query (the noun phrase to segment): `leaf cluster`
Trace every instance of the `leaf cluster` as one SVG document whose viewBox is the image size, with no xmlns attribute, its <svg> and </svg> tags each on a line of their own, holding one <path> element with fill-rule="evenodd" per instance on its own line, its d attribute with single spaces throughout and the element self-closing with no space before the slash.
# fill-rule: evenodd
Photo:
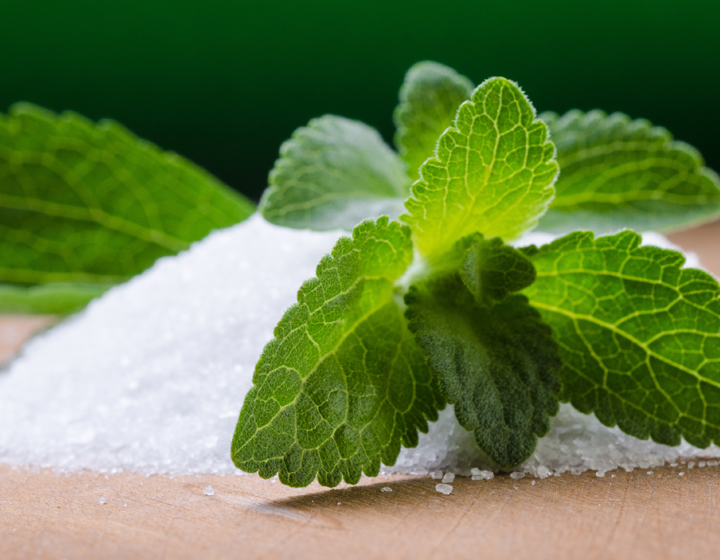
<svg viewBox="0 0 720 560">
<path fill-rule="evenodd" d="M 260 359 L 233 438 L 232 457 L 238 467 L 300 487 L 316 479 L 328 487 L 378 473 L 380 463 L 393 464 L 402 446 L 413 446 L 445 403 L 452 403 L 459 423 L 473 433 L 480 448 L 499 468 L 511 469 L 530 457 L 562 400 L 632 435 L 676 446 L 682 437 L 699 447 L 720 441 L 720 288 L 711 275 L 684 267 L 680 253 L 640 245 L 641 236 L 628 230 L 601 238 L 594 235 L 627 228 L 667 230 L 720 216 L 720 182 L 695 150 L 646 121 L 598 111 L 539 115 L 516 83 L 494 77 L 477 86 L 445 65 L 422 61 L 407 72 L 395 114 L 397 152 L 364 124 L 328 114 L 300 129 L 282 147 L 260 208 L 265 218 L 280 225 L 318 229 L 355 228 L 318 267 L 317 276 L 301 287 L 297 304 L 287 311 Z M 509 245 L 533 228 L 567 235 L 541 248 Z"/>
</svg>

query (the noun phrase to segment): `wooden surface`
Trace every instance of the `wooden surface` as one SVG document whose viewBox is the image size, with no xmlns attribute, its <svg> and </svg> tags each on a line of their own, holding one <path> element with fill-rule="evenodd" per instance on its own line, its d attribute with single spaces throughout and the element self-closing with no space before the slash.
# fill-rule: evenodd
<svg viewBox="0 0 720 560">
<path fill-rule="evenodd" d="M 0 559 L 11 558 L 364 558 L 441 558 L 636 559 L 715 558 L 720 550 L 720 467 L 669 468 L 608 473 L 603 479 L 589 473 L 538 480 L 499 476 L 490 482 L 456 478 L 452 495 L 446 496 L 435 491 L 436 480 L 425 477 L 364 478 L 357 487 L 291 489 L 253 476 L 146 477 L 130 473 L 104 475 L 91 472 L 65 474 L 0 466 Z M 675 243 L 699 253 L 705 267 L 720 276 L 720 223 L 670 236 Z M 6 359 L 27 336 L 50 325 L 51 317 L 0 317 L 0 361 Z M 202 494 L 209 484 L 215 489 L 213 497 Z"/>
</svg>

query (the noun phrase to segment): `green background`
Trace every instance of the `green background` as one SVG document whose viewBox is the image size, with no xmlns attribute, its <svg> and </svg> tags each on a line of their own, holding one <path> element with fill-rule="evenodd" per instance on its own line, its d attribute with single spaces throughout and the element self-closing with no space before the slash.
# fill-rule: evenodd
<svg viewBox="0 0 720 560">
<path fill-rule="evenodd" d="M 0 52 L 3 62 L 0 77 L 0 111 L 18 100 L 28 101 L 56 110 L 73 109 L 93 119 L 113 117 L 141 136 L 192 159 L 235 188 L 256 199 L 262 191 L 281 142 L 311 118 L 329 112 L 367 121 L 390 140 L 393 132 L 391 116 L 405 69 L 418 60 L 431 59 L 453 66 L 476 82 L 499 74 L 519 82 L 539 111 L 601 108 L 647 118 L 670 129 L 676 137 L 699 147 L 711 168 L 720 169 L 720 108 L 720 2 L 716 0 L 606 0 L 602 2 L 518 0 L 495 1 L 437 0 L 290 1 L 110 0 L 0 0 Z"/>
</svg>

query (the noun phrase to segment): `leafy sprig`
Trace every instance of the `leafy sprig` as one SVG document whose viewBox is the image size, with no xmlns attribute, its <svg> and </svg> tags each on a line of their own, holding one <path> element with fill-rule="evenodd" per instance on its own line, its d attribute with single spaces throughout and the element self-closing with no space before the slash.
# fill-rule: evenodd
<svg viewBox="0 0 720 560">
<path fill-rule="evenodd" d="M 318 278 L 305 284 L 262 355 L 233 439 L 233 459 L 239 467 L 293 485 L 306 485 L 315 478 L 329 486 L 377 473 L 380 461 L 392 465 L 402 444 L 411 446 L 445 401 L 453 404 L 458 423 L 472 431 L 481 450 L 501 468 L 513 468 L 531 455 L 563 400 L 634 436 L 673 445 L 684 439 L 701 447 L 720 440 L 720 290 L 711 275 L 682 267 L 684 260 L 679 253 L 639 245 L 641 236 L 628 231 L 598 239 L 590 232 L 576 232 L 543 247 L 512 248 L 508 243 L 536 226 L 551 232 L 586 226 L 602 232 L 629 226 L 665 229 L 714 218 L 720 209 L 720 182 L 695 151 L 647 122 L 599 112 L 537 115 L 518 85 L 502 78 L 491 78 L 473 90 L 468 80 L 438 63 L 419 63 L 408 72 L 395 115 L 399 153 L 413 182 L 400 224 L 383 219 L 364 222 L 318 266 Z M 371 181 L 379 168 L 397 170 L 396 156 L 362 125 L 346 121 L 358 134 L 305 145 L 303 128 L 282 150 L 260 211 L 278 224 L 293 226 L 295 208 L 305 208 L 301 226 L 319 229 L 348 225 L 351 217 L 377 218 L 382 204 L 375 197 L 366 205 L 367 192 L 387 193 L 386 203 L 395 209 L 405 181 Z M 343 127 L 339 117 L 325 117 L 317 122 Z M 375 261 L 376 274 L 368 277 L 361 271 Z M 398 374 L 393 356 L 402 356 L 403 375 Z M 405 394 L 404 406 L 384 405 Z M 385 243 L 385 253 L 375 255 L 375 242 Z M 310 188 L 294 188 L 301 176 Z M 358 152 L 369 137 L 367 157 Z M 393 269 L 399 252 L 403 265 Z M 368 232 L 375 241 L 366 249 Z"/>
</svg>

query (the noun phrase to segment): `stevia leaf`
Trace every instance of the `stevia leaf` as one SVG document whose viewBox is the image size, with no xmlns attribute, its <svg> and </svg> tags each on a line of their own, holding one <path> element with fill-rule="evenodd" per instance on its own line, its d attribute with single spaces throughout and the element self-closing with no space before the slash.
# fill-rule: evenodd
<svg viewBox="0 0 720 560">
<path fill-rule="evenodd" d="M 510 295 L 498 303 L 484 305 L 467 289 L 459 273 L 442 272 L 411 286 L 405 298 L 410 329 L 427 356 L 428 362 L 438 377 L 442 393 L 447 401 L 454 404 L 458 422 L 473 433 L 480 448 L 501 467 L 512 468 L 528 458 L 536 447 L 537 439 L 550 431 L 550 416 L 557 414 L 559 382 L 556 373 L 560 366 L 557 350 L 550 330 L 523 295 Z M 525 285 L 524 281 L 513 280 L 492 288 L 497 293 Z"/>
<path fill-rule="evenodd" d="M 51 283 L 33 286 L 0 285 L 0 313 L 19 314 L 48 314 L 65 315 L 73 313 L 82 309 L 93 299 L 105 293 L 111 287 L 103 284 L 79 284 Z"/>
<path fill-rule="evenodd" d="M 97 125 L 74 113 L 66 112 L 59 116 L 29 104 L 17 104 L 11 108 L 9 116 L 0 116 L 0 282 L 25 285 L 53 282 L 113 284 L 124 280 L 149 267 L 157 258 L 179 252 L 214 229 L 228 226 L 243 220 L 254 211 L 252 204 L 185 159 L 138 139 L 114 121 L 102 121 Z"/>
<path fill-rule="evenodd" d="M 510 246 L 506 245 L 498 238 L 484 240 L 479 233 L 469 237 L 475 240 L 468 249 L 464 257 L 459 270 L 460 276 L 465 286 L 479 303 L 489 304 L 503 300 L 511 293 L 520 291 L 533 283 L 535 279 L 535 270 L 530 260 L 519 251 Z"/>
<path fill-rule="evenodd" d="M 397 155 L 382 139 L 376 130 L 360 122 L 331 115 L 325 115 L 296 130 L 290 139 L 281 146 L 279 158 L 270 174 L 269 183 L 260 204 L 261 213 L 268 221 L 282 226 L 320 230 L 343 229 L 350 230 L 362 220 L 387 215 L 397 217 L 403 208 L 403 202 L 407 196 L 410 182 L 402 162 Z"/>
<path fill-rule="evenodd" d="M 428 158 L 432 157 L 439 137 L 454 121 L 459 105 L 471 97 L 474 87 L 471 81 L 445 65 L 429 61 L 423 61 L 412 66 L 407 73 L 399 93 L 400 102 L 394 113 L 394 119 L 396 126 L 395 144 L 412 180 L 418 180 L 420 167 Z"/>
<path fill-rule="evenodd" d="M 589 229 L 599 233 L 608 233 L 623 229 L 666 231 L 698 224 L 720 216 L 720 179 L 713 171 L 705 167 L 701 155 L 689 145 L 674 140 L 666 129 L 654 126 L 645 119 L 633 120 L 621 113 L 607 115 L 601 111 L 581 112 L 574 109 L 561 117 L 553 113 L 545 113 L 540 116 L 549 126 L 552 140 L 557 147 L 561 173 L 556 185 L 556 196 L 548 212 L 541 220 L 539 229 L 563 234 L 578 229 Z"/>
<path fill-rule="evenodd" d="M 367 220 L 355 228 L 352 239 L 342 237 L 330 255 L 324 257 L 317 269 L 317 277 L 306 282 L 298 292 L 298 304 L 288 309 L 275 331 L 275 337 L 266 347 L 256 367 L 253 387 L 246 396 L 232 443 L 232 459 L 239 468 L 269 478 L 277 473 L 282 482 L 291 486 L 307 486 L 317 477 L 321 485 L 336 486 L 342 479 L 351 484 L 357 483 L 362 473 L 376 476 L 382 463 L 393 465 L 402 446 L 417 446 L 418 431 L 427 432 L 427 420 L 434 421 L 444 404 L 432 375 L 406 326 L 402 312 L 393 298 L 395 280 L 402 275 L 413 258 L 409 229 L 382 217 L 376 223 Z"/>
<path fill-rule="evenodd" d="M 553 184 L 559 168 L 554 160 L 555 147 L 547 139 L 547 129 L 543 122 L 535 119 L 535 111 L 517 85 L 503 78 L 490 78 L 476 89 L 471 100 L 461 105 L 453 126 L 443 133 L 439 141 L 436 156 L 426 161 L 421 168 L 421 177 L 411 188 L 412 193 L 406 204 L 408 213 L 401 217 L 412 229 L 418 248 L 426 255 L 438 255 L 448 250 L 459 239 L 477 231 L 506 240 L 512 239 L 534 226 L 545 211 L 553 196 Z"/>
<path fill-rule="evenodd" d="M 564 364 L 561 374 L 564 386 L 562 398 L 584 413 L 594 412 L 604 425 L 617 426 L 630 435 L 668 445 L 678 445 L 682 436 L 691 444 L 701 447 L 720 441 L 720 289 L 716 280 L 703 271 L 683 268 L 684 258 L 680 253 L 648 246 L 640 247 L 640 235 L 626 231 L 613 236 L 595 238 L 588 232 L 573 233 L 539 249 L 526 250 L 537 270 L 537 281 L 524 292 L 554 331 Z"/>
</svg>

